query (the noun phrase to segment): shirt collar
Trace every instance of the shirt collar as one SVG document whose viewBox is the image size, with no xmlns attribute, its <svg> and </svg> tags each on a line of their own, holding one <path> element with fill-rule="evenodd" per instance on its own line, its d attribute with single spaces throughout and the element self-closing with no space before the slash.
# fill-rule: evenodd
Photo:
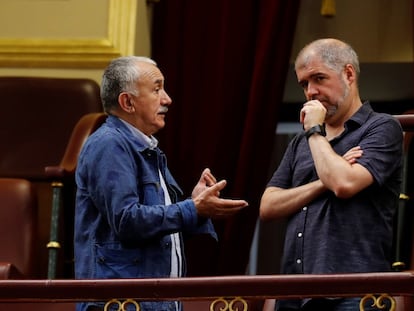
<svg viewBox="0 0 414 311">
<path fill-rule="evenodd" d="M 366 122 L 373 110 L 369 102 L 370 101 L 365 101 L 358 111 L 345 123 L 350 123 L 349 121 L 357 123 L 360 126 Z"/>
<path fill-rule="evenodd" d="M 155 149 L 158 145 L 158 140 L 153 136 L 148 136 L 135 127 L 133 126 L 129 123 L 121 119 L 120 119 L 127 127 L 131 132 L 139 141 L 142 144 L 150 149 Z"/>
</svg>

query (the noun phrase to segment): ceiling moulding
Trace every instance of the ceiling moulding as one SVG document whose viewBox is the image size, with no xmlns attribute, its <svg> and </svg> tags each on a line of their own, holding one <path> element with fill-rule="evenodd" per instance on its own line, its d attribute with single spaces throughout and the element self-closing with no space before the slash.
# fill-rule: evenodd
<svg viewBox="0 0 414 311">
<path fill-rule="evenodd" d="M 80 38 L 50 39 L 38 38 L 0 39 L 0 67 L 47 68 L 104 68 L 111 59 L 124 55 L 131 55 L 134 51 L 137 0 L 110 0 L 108 12 L 108 32 L 106 38 L 96 38 L 92 39 Z"/>
</svg>

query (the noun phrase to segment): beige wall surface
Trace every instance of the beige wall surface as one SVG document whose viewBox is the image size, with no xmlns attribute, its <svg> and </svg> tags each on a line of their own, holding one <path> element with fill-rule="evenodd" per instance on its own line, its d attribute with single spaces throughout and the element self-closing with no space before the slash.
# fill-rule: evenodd
<svg viewBox="0 0 414 311">
<path fill-rule="evenodd" d="M 107 33 L 107 25 L 109 0 L 47 0 L 1 0 L 0 21 L 0 38 L 88 38 L 106 37 Z"/>
<path fill-rule="evenodd" d="M 103 69 L 110 59 L 117 56 L 135 54 L 150 56 L 149 14 L 146 0 L 0 0 L 0 76 L 19 76 L 75 77 L 90 78 L 99 83 Z"/>
<path fill-rule="evenodd" d="M 292 61 L 300 49 L 306 44 L 315 39 L 323 37 L 335 37 L 351 44 L 358 53 L 361 63 L 398 62 L 413 62 L 413 30 L 412 17 L 413 11 L 412 0 L 335 0 L 336 16 L 329 18 L 320 15 L 321 1 L 309 0 L 302 0 L 292 54 Z"/>
</svg>

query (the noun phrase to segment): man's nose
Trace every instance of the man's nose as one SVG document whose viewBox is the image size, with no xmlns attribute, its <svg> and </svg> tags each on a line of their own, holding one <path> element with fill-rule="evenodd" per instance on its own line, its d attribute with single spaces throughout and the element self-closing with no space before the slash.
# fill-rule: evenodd
<svg viewBox="0 0 414 311">
<path fill-rule="evenodd" d="M 318 94 L 318 90 L 313 84 L 309 83 L 307 86 L 306 91 L 305 89 L 305 94 L 308 99 L 312 99 L 314 95 Z"/>
<path fill-rule="evenodd" d="M 172 100 L 165 90 L 163 90 L 162 95 L 162 96 L 161 100 L 163 104 L 170 105 L 172 102 Z"/>
</svg>

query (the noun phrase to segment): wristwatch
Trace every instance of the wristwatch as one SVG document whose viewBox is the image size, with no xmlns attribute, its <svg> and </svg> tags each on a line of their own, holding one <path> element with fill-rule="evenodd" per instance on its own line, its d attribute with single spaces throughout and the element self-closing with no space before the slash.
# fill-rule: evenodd
<svg viewBox="0 0 414 311">
<path fill-rule="evenodd" d="M 325 125 L 323 124 L 321 125 L 319 124 L 312 127 L 304 133 L 307 139 L 311 136 L 316 133 L 322 136 L 326 136 Z"/>
</svg>

